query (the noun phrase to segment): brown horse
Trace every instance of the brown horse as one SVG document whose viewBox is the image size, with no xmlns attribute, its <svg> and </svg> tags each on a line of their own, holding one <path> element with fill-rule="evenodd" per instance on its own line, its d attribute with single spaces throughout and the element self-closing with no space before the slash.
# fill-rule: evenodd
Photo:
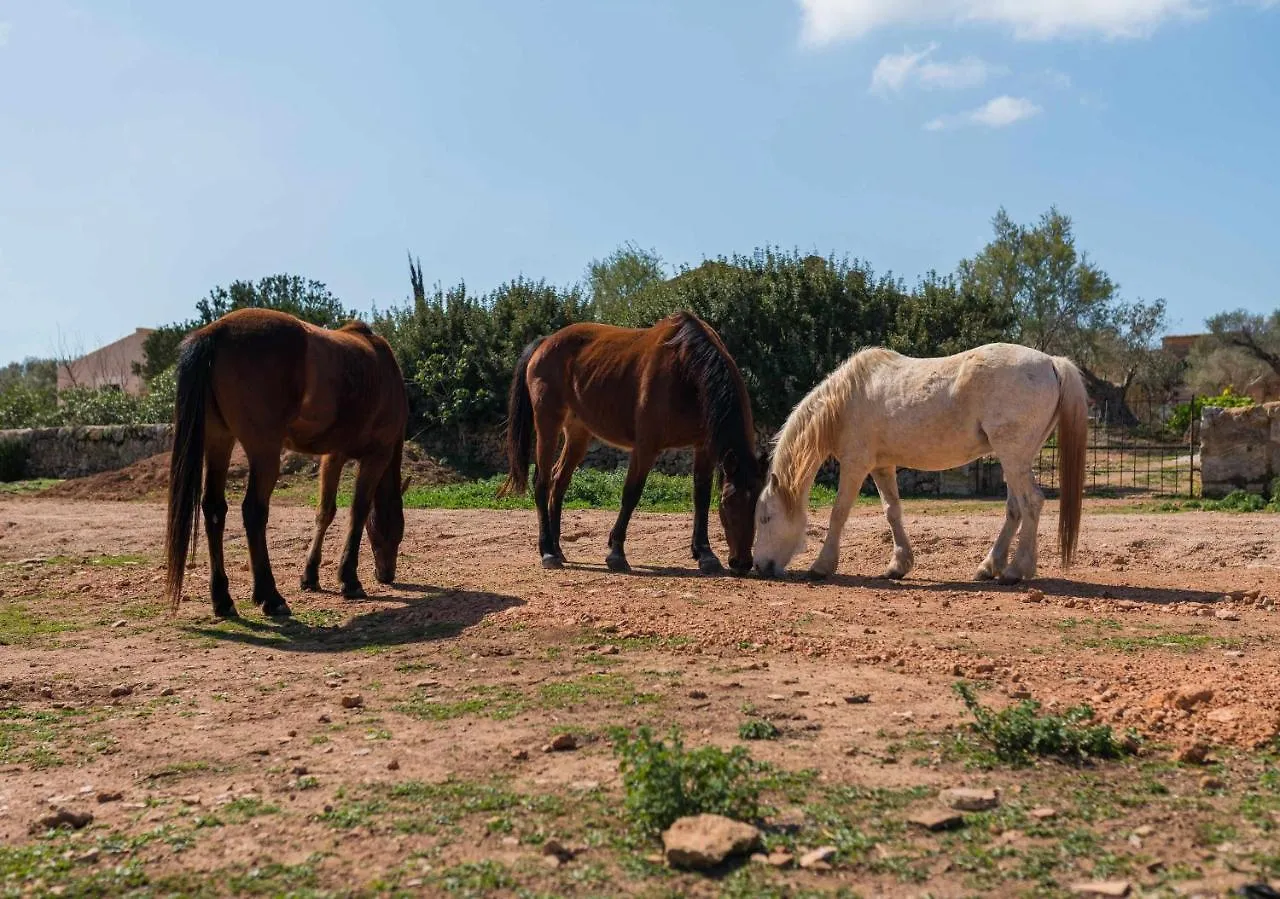
<svg viewBox="0 0 1280 899">
<path fill-rule="evenodd" d="M 168 593 L 175 611 L 180 600 L 187 556 L 197 532 L 196 506 L 202 507 L 210 554 L 210 588 L 215 615 L 235 617 L 224 566 L 223 538 L 227 509 L 225 486 L 231 451 L 238 440 L 248 456 L 250 471 L 242 510 L 253 574 L 253 599 L 269 617 L 288 616 L 292 613 L 277 589 L 268 557 L 266 535 L 270 496 L 278 478 L 282 448 L 323 456 L 320 471 L 321 491 L 314 536 L 300 585 L 305 590 L 318 590 L 322 539 L 336 512 L 336 491 L 343 466 L 349 458 L 359 462 L 348 533 L 339 573 L 343 596 L 364 596 L 356 571 L 361 531 L 367 525 L 378 582 L 393 582 L 404 525 L 400 472 L 408 403 L 401 373 L 389 344 L 358 320 L 331 332 L 272 309 L 239 310 L 189 335 L 182 344 L 177 370 L 177 397 L 166 537 Z"/>
<path fill-rule="evenodd" d="M 519 359 L 510 390 L 508 436 L 509 477 L 501 493 L 526 491 L 532 439 L 536 437 L 536 500 L 539 516 L 539 548 L 544 568 L 560 568 L 565 561 L 560 545 L 562 502 L 572 474 L 584 458 L 593 435 L 613 445 L 632 450 L 618 519 L 609 536 L 607 566 L 614 571 L 629 571 L 624 549 L 629 520 L 642 494 L 647 475 L 661 449 L 693 446 L 694 524 L 691 551 L 702 573 L 723 571 L 708 539 L 708 514 L 714 472 L 721 473 L 720 515 L 729 547 L 731 569 L 741 573 L 751 566 L 755 503 L 761 489 L 764 466 L 755 454 L 755 436 L 749 399 L 740 372 L 716 332 L 691 312 L 679 312 L 644 330 L 590 323 L 574 324 L 530 344 Z M 565 439 L 557 462 L 555 456 L 561 432 Z"/>
</svg>

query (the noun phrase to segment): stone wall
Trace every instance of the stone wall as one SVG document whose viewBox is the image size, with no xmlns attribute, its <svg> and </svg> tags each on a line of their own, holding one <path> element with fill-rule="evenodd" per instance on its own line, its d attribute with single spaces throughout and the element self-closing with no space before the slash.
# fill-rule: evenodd
<svg viewBox="0 0 1280 899">
<path fill-rule="evenodd" d="M 24 476 L 28 478 L 74 478 L 123 468 L 140 460 L 169 450 L 172 444 L 172 429 L 170 425 L 140 425 L 136 426 L 96 426 L 11 430 L 0 431 L 0 443 L 16 443 L 24 446 L 26 460 Z"/>
<path fill-rule="evenodd" d="M 18 442 L 26 448 L 25 478 L 73 478 L 119 469 L 156 454 L 169 451 L 173 442 L 171 425 L 101 426 L 0 431 L 0 442 Z M 944 472 L 898 471 L 899 489 L 903 495 L 993 496 L 1002 494 L 1002 476 L 999 464 L 993 461 L 974 463 Z M 465 458 L 478 469 L 494 472 L 506 470 L 504 435 L 494 432 L 451 440 L 420 438 L 429 453 L 454 459 Z M 606 471 L 627 467 L 629 453 L 594 441 L 583 464 Z M 654 469 L 667 474 L 689 474 L 692 466 L 692 451 L 672 450 L 660 454 Z M 819 476 L 833 484 L 838 470 L 830 461 Z M 870 493 L 873 489 L 869 478 L 863 490 Z"/>
<path fill-rule="evenodd" d="M 1201 437 L 1201 469 L 1203 494 L 1207 497 L 1222 497 L 1236 488 L 1256 493 L 1266 492 L 1273 478 L 1280 477 L 1280 403 L 1267 403 L 1243 408 L 1203 407 Z"/>
</svg>

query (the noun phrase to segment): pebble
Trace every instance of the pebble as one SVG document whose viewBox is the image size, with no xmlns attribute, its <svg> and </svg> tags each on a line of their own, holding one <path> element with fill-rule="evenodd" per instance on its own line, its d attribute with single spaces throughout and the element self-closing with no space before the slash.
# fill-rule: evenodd
<svg viewBox="0 0 1280 899">
<path fill-rule="evenodd" d="M 44 831 L 66 826 L 78 831 L 93 822 L 94 818 L 93 814 L 88 812 L 79 812 L 63 807 L 59 807 L 53 812 L 38 819 L 30 825 L 29 832 L 33 834 L 38 834 Z"/>
<path fill-rule="evenodd" d="M 1184 744 L 1176 752 L 1174 758 L 1179 763 L 1195 765 L 1201 765 L 1206 762 L 1210 749 L 1206 743 L 1196 741 Z"/>
<path fill-rule="evenodd" d="M 1227 621 L 1239 621 L 1240 617 L 1239 614 L 1231 610 L 1222 609 L 1214 613 L 1214 617 L 1218 620 Z"/>
<path fill-rule="evenodd" d="M 700 700 L 708 698 L 708 695 L 704 690 L 690 690 L 687 697 L 694 700 Z"/>
<path fill-rule="evenodd" d="M 341 706 L 345 709 L 356 709 L 364 707 L 363 697 L 359 694 L 344 695 L 341 699 Z"/>
<path fill-rule="evenodd" d="M 546 744 L 543 748 L 543 752 L 573 751 L 577 749 L 578 745 L 576 737 L 572 734 L 567 733 L 563 733 L 554 737 L 550 743 Z"/>
<path fill-rule="evenodd" d="M 1221 790 L 1225 788 L 1225 782 L 1221 779 L 1215 776 L 1209 775 L 1201 779 L 1200 784 L 1201 791 L 1209 792 Z"/>
<path fill-rule="evenodd" d="M 996 808 L 1000 803 L 998 791 L 993 789 L 980 789 L 959 787 L 943 790 L 940 798 L 951 808 L 956 810 L 973 812 L 984 811 Z"/>
<path fill-rule="evenodd" d="M 1093 881 L 1072 884 L 1069 889 L 1074 895 L 1086 897 L 1097 897 L 1097 899 L 1111 899 L 1115 897 L 1122 899 L 1130 894 L 1133 886 L 1127 881 Z"/>
<path fill-rule="evenodd" d="M 523 761 L 529 759 L 529 752 L 525 749 L 521 748 L 512 751 L 511 758 L 516 761 Z"/>
<path fill-rule="evenodd" d="M 133 692 L 133 687 L 126 685 L 119 685 L 110 689 L 110 698 L 119 698 L 131 695 Z"/>
<path fill-rule="evenodd" d="M 392 758 L 387 764 L 386 768 L 390 771 L 398 771 L 400 768 L 400 764 L 397 759 Z"/>
<path fill-rule="evenodd" d="M 870 702 L 871 698 L 870 694 L 864 693 L 857 694 L 852 694 L 844 696 L 844 701 L 848 704 L 866 704 Z"/>
<path fill-rule="evenodd" d="M 123 793 L 119 791 L 102 791 L 98 793 L 96 798 L 98 803 L 103 804 L 121 801 L 123 798 Z"/>
<path fill-rule="evenodd" d="M 291 768 L 291 773 L 295 776 L 301 777 L 308 775 L 308 768 L 302 765 L 298 765 Z"/>
<path fill-rule="evenodd" d="M 937 809 L 923 812 L 915 815 L 907 819 L 908 823 L 921 827 L 932 832 L 936 832 L 958 828 L 963 824 L 963 815 L 948 809 Z"/>
<path fill-rule="evenodd" d="M 837 848 L 833 846 L 825 846 L 809 851 L 799 858 L 799 866 L 804 869 L 811 870 L 825 870 L 831 867 L 830 863 L 837 853 Z"/>
<path fill-rule="evenodd" d="M 1056 809 L 1049 807 L 1041 807 L 1031 810 L 1030 815 L 1038 820 L 1049 820 L 1057 817 L 1058 813 Z"/>
<path fill-rule="evenodd" d="M 167 686 L 161 690 L 159 695 L 162 697 L 166 697 L 173 696 L 175 692 L 174 688 Z"/>
</svg>

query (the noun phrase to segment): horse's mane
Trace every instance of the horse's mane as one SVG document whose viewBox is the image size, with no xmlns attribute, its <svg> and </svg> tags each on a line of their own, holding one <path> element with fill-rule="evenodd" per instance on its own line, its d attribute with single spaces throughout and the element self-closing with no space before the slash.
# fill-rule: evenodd
<svg viewBox="0 0 1280 899">
<path fill-rule="evenodd" d="M 668 341 L 669 346 L 684 350 L 683 357 L 686 375 L 698 386 L 704 414 L 717 463 L 722 465 L 726 457 L 731 453 L 736 457 L 737 465 L 733 467 L 732 480 L 736 487 L 748 484 L 759 475 L 754 448 L 754 424 L 745 385 L 736 364 L 716 334 L 693 313 L 679 312 L 672 316 L 677 325 L 676 333 Z"/>
<path fill-rule="evenodd" d="M 846 409 L 855 390 L 869 372 L 897 354 L 883 347 L 873 347 L 856 352 L 831 373 L 801 400 L 789 415 L 782 429 L 775 438 L 771 471 L 777 478 L 776 490 L 789 514 L 794 512 L 806 487 L 805 479 L 813 477 L 817 470 L 837 448 Z"/>
</svg>

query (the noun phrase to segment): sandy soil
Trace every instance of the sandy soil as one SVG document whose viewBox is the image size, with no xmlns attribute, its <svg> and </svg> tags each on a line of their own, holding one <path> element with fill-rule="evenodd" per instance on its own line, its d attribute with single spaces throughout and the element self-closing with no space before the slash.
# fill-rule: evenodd
<svg viewBox="0 0 1280 899">
<path fill-rule="evenodd" d="M 335 591 L 342 518 L 330 532 L 321 595 L 295 589 L 313 513 L 300 506 L 273 508 L 271 542 L 278 580 L 297 617 L 282 625 L 254 617 L 242 530 L 228 528 L 229 569 L 242 623 L 218 623 L 209 614 L 202 549 L 176 620 L 161 602 L 162 506 L 28 498 L 0 500 L 0 649 L 0 894 L 210 894 L 585 895 L 776 895 L 844 889 L 862 895 L 1058 895 L 1080 881 L 1119 878 L 1145 894 L 1220 893 L 1245 881 L 1280 875 L 1279 650 L 1280 545 L 1272 516 L 1102 514 L 1088 504 L 1078 565 L 1068 574 L 1054 566 L 1052 503 L 1042 519 L 1042 577 L 1032 585 L 1005 589 L 968 581 L 999 525 L 999 504 L 912 504 L 907 517 L 919 568 L 902 584 L 875 579 L 889 555 L 888 534 L 876 507 L 864 502 L 848 525 L 840 574 L 824 584 L 699 577 L 688 560 L 685 516 L 640 515 L 627 550 L 636 573 L 616 576 L 602 568 L 610 512 L 565 513 L 566 570 L 546 573 L 537 566 L 532 513 L 410 511 L 397 586 L 378 588 L 363 554 L 368 601 L 346 602 Z M 661 846 L 630 836 L 619 814 L 622 792 L 610 728 L 681 726 L 688 744 L 741 745 L 796 778 L 770 782 L 770 846 L 800 851 L 833 844 L 839 851 L 829 872 L 747 864 L 712 878 L 670 872 L 655 861 Z M 1053 710 L 1088 702 L 1103 720 L 1144 737 L 1136 759 L 1080 768 L 1049 760 L 1025 769 L 989 764 L 971 748 L 966 713 L 949 686 L 964 677 L 981 683 L 991 706 L 1031 695 Z M 909 828 L 909 815 L 938 805 L 937 790 L 960 785 L 999 787 L 1003 804 L 946 835 Z M 94 814 L 88 828 L 52 836 L 28 829 L 55 805 Z M 748 717 L 773 720 L 781 739 L 743 743 L 737 729 Z M 1212 749 L 1207 765 L 1176 764 L 1173 753 L 1196 739 Z M 552 835 L 578 851 L 562 865 L 539 854 Z M 559 733 L 575 735 L 574 751 L 541 751 Z M 810 559 L 823 532 L 819 517 L 811 527 Z"/>
</svg>

